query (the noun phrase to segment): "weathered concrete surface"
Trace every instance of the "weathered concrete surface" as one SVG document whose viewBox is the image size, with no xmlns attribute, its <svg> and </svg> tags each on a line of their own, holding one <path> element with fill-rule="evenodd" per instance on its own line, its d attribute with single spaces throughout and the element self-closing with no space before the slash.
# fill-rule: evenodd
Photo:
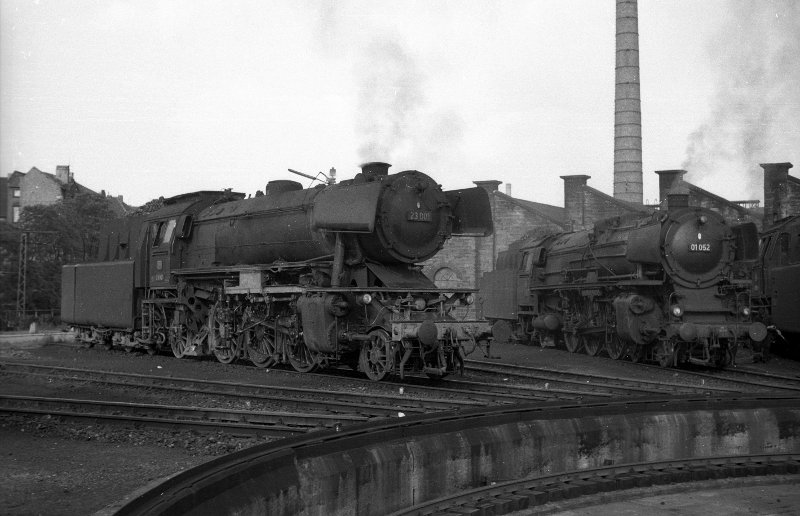
<svg viewBox="0 0 800 516">
<path fill-rule="evenodd" d="M 13 347 L 21 349 L 29 349 L 43 346 L 48 344 L 70 342 L 75 341 L 75 335 L 71 332 L 54 332 L 32 333 L 0 333 L 0 347 L 6 348 Z"/>
<path fill-rule="evenodd" d="M 321 443 L 305 442 L 270 457 L 250 457 L 246 463 L 230 467 L 230 474 L 195 480 L 192 497 L 184 498 L 180 492 L 170 493 L 164 509 L 171 514 L 231 514 L 380 515 L 464 489 L 491 483 L 603 466 L 663 460 L 789 452 L 800 453 L 800 399 L 787 399 L 777 402 L 753 399 L 716 409 L 711 401 L 699 400 L 689 405 L 620 403 L 595 408 L 544 409 L 538 408 L 491 409 L 485 414 L 451 415 L 432 421 L 415 417 L 398 424 L 399 428 L 371 425 L 336 435 L 328 435 Z M 181 511 L 170 503 L 181 498 Z"/>
</svg>

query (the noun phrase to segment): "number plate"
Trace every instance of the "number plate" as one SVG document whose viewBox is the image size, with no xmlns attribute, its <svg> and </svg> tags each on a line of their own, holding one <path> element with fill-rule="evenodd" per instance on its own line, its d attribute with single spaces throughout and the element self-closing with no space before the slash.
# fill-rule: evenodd
<svg viewBox="0 0 800 516">
<path fill-rule="evenodd" d="M 428 211 L 411 210 L 407 212 L 407 221 L 426 222 L 432 222 L 432 212 Z"/>
<path fill-rule="evenodd" d="M 711 252 L 711 244 L 707 243 L 691 243 L 693 244 L 689 244 L 689 251 L 694 252 Z"/>
</svg>

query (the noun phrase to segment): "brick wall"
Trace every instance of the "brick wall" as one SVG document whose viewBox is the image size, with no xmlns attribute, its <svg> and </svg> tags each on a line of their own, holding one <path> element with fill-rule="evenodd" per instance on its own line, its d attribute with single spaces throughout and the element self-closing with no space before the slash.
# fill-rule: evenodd
<svg viewBox="0 0 800 516">
<path fill-rule="evenodd" d="M 573 230 L 589 229 L 599 220 L 631 213 L 645 213 L 650 212 L 646 207 L 617 199 L 588 186 L 586 181 L 591 177 L 586 175 L 560 176 L 564 181 L 564 189 L 567 224 L 572 226 Z"/>
<path fill-rule="evenodd" d="M 44 205 L 49 205 L 54 204 L 63 197 L 62 186 L 53 176 L 44 173 L 35 168 L 20 178 L 21 199 L 20 197 L 21 206 Z"/>
<path fill-rule="evenodd" d="M 447 241 L 443 249 L 433 258 L 423 263 L 423 272 L 430 278 L 435 278 L 437 271 L 445 267 L 455 272 L 457 282 L 453 285 L 465 288 L 478 288 L 483 273 L 493 270 L 498 253 L 507 249 L 510 243 L 534 232 L 564 231 L 563 226 L 544 215 L 527 208 L 519 201 L 494 190 L 489 192 L 489 196 L 493 214 L 494 233 L 487 237 L 454 237 Z"/>
<path fill-rule="evenodd" d="M 723 198 L 685 181 L 683 178 L 687 172 L 683 170 L 665 170 L 656 172 L 659 176 L 659 193 L 662 209 L 666 209 L 666 200 L 670 191 L 681 187 L 689 191 L 689 206 L 698 206 L 713 210 L 721 214 L 729 224 L 735 224 L 752 221 L 760 224 L 761 220 L 757 213 L 751 211 L 735 203 Z"/>
<path fill-rule="evenodd" d="M 774 222 L 788 216 L 800 214 L 800 179 L 790 176 L 788 171 L 793 167 L 792 163 L 772 163 L 760 164 L 764 171 L 764 197 L 765 201 L 764 214 L 764 228 L 768 227 Z"/>
</svg>

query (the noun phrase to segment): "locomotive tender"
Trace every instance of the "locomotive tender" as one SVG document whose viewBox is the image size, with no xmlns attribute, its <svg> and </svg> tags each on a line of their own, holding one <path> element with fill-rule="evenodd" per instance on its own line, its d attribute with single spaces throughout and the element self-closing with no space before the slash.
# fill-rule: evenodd
<svg viewBox="0 0 800 516">
<path fill-rule="evenodd" d="M 76 328 L 80 340 L 128 349 L 142 348 L 152 353 L 171 350 L 176 357 L 212 355 L 225 364 L 242 357 L 263 368 L 285 362 L 301 373 L 340 363 L 362 370 L 371 380 L 382 380 L 387 374 L 420 371 L 439 378 L 463 368 L 463 356 L 490 340 L 490 327 L 485 321 L 456 319 L 455 314 L 474 301 L 474 289 L 438 289 L 421 271 L 418 264 L 436 254 L 451 235 L 487 236 L 493 231 L 488 195 L 481 187 L 446 192 L 426 174 L 412 170 L 389 175 L 387 163 L 366 163 L 355 179 L 306 189 L 292 180 L 270 181 L 264 194 L 245 199 L 243 193 L 200 191 L 167 199 L 157 212 L 112 222 L 102 233 L 98 262 L 64 266 L 62 282 L 62 319 Z"/>
<path fill-rule="evenodd" d="M 788 339 L 790 335 L 796 340 L 800 335 L 800 215 L 793 215 L 778 221 L 761 235 L 761 254 L 755 270 L 755 293 L 761 305 L 759 311 L 763 321 L 780 332 L 782 340 Z"/>
<path fill-rule="evenodd" d="M 758 252 L 757 228 L 752 222 L 731 228 L 718 213 L 705 208 L 688 206 L 688 196 L 679 192 L 668 197 L 669 209 L 643 217 L 617 217 L 598 222 L 592 230 L 554 234 L 519 241 L 498 256 L 496 269 L 483 277 L 480 296 L 484 316 L 494 322 L 494 337 L 497 341 L 512 337 L 527 338 L 544 346 L 563 344 L 569 352 L 583 351 L 592 357 L 604 349 L 612 359 L 653 360 L 666 367 L 687 363 L 721 367 L 733 363 L 738 345 L 762 342 L 767 334 L 765 325 L 753 319 L 751 311 L 752 266 Z"/>
</svg>

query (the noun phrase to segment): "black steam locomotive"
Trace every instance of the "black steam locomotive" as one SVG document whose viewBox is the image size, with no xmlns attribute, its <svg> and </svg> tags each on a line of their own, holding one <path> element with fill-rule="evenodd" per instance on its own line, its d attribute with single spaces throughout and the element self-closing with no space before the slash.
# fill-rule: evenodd
<svg viewBox="0 0 800 516">
<path fill-rule="evenodd" d="M 720 215 L 708 209 L 688 206 L 688 196 L 679 193 L 669 198 L 670 209 L 644 217 L 616 217 L 596 224 L 593 230 L 555 234 L 519 241 L 498 256 L 496 270 L 484 275 L 480 295 L 484 317 L 494 321 L 494 340 L 516 337 L 547 346 L 564 345 L 568 351 L 595 355 L 604 349 L 611 358 L 655 361 L 664 366 L 677 366 L 686 362 L 722 368 L 733 362 L 739 344 L 763 341 L 767 334 L 765 325 L 755 320 L 751 312 L 752 264 L 758 254 L 758 233 L 753 223 L 730 227 Z"/>
<path fill-rule="evenodd" d="M 362 370 L 372 380 L 382 380 L 387 374 L 420 371 L 439 378 L 463 367 L 463 356 L 491 339 L 488 322 L 457 319 L 454 315 L 475 300 L 473 289 L 438 289 L 415 265 L 435 255 L 451 235 L 489 235 L 493 229 L 487 192 L 479 188 L 445 192 L 426 174 L 412 170 L 390 175 L 386 163 L 367 163 L 354 179 L 305 189 L 296 181 L 270 181 L 264 193 L 248 199 L 238 193 L 201 191 L 166 199 L 161 209 L 150 214 L 113 221 L 103 233 L 97 262 L 64 266 L 62 284 L 62 319 L 76 328 L 82 341 L 151 352 L 171 350 L 176 357 L 212 355 L 224 364 L 243 357 L 263 368 L 285 362 L 302 373 L 340 363 Z"/>
<path fill-rule="evenodd" d="M 754 291 L 760 305 L 759 309 L 760 315 L 767 324 L 779 332 L 778 342 L 800 339 L 800 214 L 782 219 L 761 234 L 761 255 L 755 270 L 755 284 Z"/>
</svg>

